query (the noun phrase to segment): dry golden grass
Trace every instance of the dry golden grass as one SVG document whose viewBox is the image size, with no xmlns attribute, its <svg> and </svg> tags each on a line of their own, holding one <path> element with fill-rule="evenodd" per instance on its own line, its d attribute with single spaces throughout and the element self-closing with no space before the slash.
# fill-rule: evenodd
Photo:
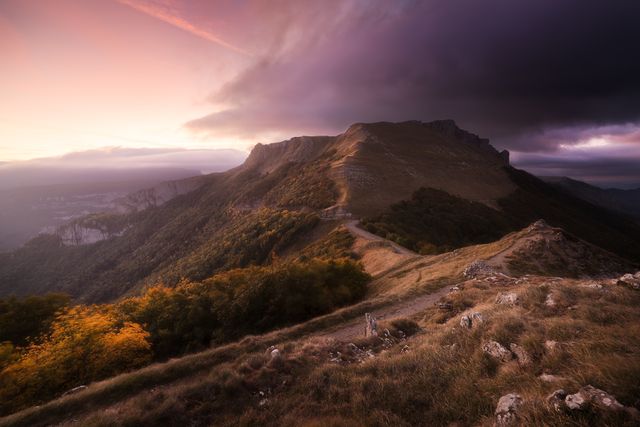
<svg viewBox="0 0 640 427">
<path fill-rule="evenodd" d="M 381 331 L 388 327 L 393 338 L 390 345 L 376 338 L 354 342 L 361 351 L 370 350 L 376 357 L 364 357 L 347 344 L 325 339 L 300 339 L 302 331 L 291 330 L 254 338 L 220 349 L 201 355 L 147 369 L 147 374 L 168 379 L 162 384 L 139 386 L 145 377 L 140 371 L 99 385 L 102 389 L 129 386 L 131 390 L 106 402 L 98 389 L 45 406 L 28 416 L 23 413 L 5 421 L 5 425 L 39 425 L 66 420 L 69 425 L 111 426 L 118 425 L 241 425 L 328 426 L 492 425 L 494 406 L 501 395 L 515 391 L 525 398 L 519 419 L 523 425 L 589 426 L 594 425 L 636 425 L 627 415 L 585 411 L 578 414 L 555 413 L 545 403 L 545 396 L 559 387 L 573 393 L 587 383 L 610 392 L 626 406 L 639 406 L 640 389 L 640 292 L 614 286 L 600 290 L 583 287 L 589 282 L 574 280 L 553 281 L 543 277 L 529 277 L 516 284 L 515 280 L 493 283 L 484 279 L 464 282 L 462 290 L 447 297 L 453 303 L 455 315 L 443 323 L 436 315 L 441 311 L 436 307 L 428 308 L 416 317 L 421 330 L 405 340 L 399 338 L 398 328 L 415 331 L 415 325 L 407 320 L 382 324 Z M 517 342 L 531 354 L 533 364 L 523 368 L 515 361 L 499 364 L 482 353 L 481 343 L 492 338 L 506 345 Z M 458 326 L 460 313 L 465 310 L 481 312 L 486 321 L 469 331 Z M 519 294 L 520 305 L 494 305 L 496 294 L 507 290 Z M 272 360 L 266 351 L 271 344 L 277 344 L 283 357 Z M 538 378 L 544 372 L 565 378 L 556 383 L 547 383 Z M 546 339 L 559 341 L 553 353 L 544 346 Z M 551 308 L 543 305 L 549 291 L 557 304 Z M 190 366 L 189 376 L 181 371 Z M 70 399 L 78 399 L 74 406 L 69 404 Z M 336 361 L 337 351 L 343 356 Z"/>
</svg>

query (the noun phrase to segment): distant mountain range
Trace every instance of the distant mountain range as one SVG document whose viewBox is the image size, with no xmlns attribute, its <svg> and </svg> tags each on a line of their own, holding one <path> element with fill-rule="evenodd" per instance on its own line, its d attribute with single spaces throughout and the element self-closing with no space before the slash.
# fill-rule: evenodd
<svg viewBox="0 0 640 427">
<path fill-rule="evenodd" d="M 595 205 L 620 212 L 628 214 L 640 220 L 640 188 L 627 190 L 619 189 L 604 189 L 576 180 L 566 177 L 539 177 L 544 181 L 569 194 L 589 202 Z"/>
<path fill-rule="evenodd" d="M 244 152 L 230 149 L 220 150 L 205 149 L 195 150 L 158 148 L 154 149 L 113 147 L 75 152 L 60 157 L 42 158 L 24 161 L 0 162 L 0 252 L 17 248 L 42 232 L 52 232 L 63 224 L 86 215 L 101 212 L 129 211 L 136 208 L 136 201 L 125 197 L 129 194 L 154 187 L 163 182 L 174 181 L 207 173 L 227 170 L 240 164 L 246 156 Z M 155 203 L 171 192 L 169 184 L 157 189 L 157 201 L 137 199 L 137 203 Z"/>
<path fill-rule="evenodd" d="M 0 294 L 63 291 L 86 301 L 106 301 L 130 294 L 152 283 L 175 285 L 184 278 L 198 281 L 224 270 L 256 264 L 269 264 L 322 240 L 343 223 L 358 218 L 366 229 L 421 252 L 437 254 L 469 245 L 494 241 L 539 219 L 637 264 L 640 259 L 640 225 L 629 217 L 603 208 L 509 165 L 508 152 L 498 152 L 486 140 L 459 128 L 453 121 L 354 124 L 339 136 L 304 136 L 269 145 L 258 144 L 242 165 L 225 172 L 175 182 L 126 197 L 131 206 L 117 213 L 95 214 L 76 220 L 52 234 L 39 236 L 17 251 L 0 255 Z"/>
</svg>

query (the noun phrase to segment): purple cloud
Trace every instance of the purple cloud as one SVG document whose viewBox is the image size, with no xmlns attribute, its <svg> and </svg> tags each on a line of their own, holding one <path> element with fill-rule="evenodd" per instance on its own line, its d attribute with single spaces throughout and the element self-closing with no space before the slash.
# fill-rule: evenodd
<svg viewBox="0 0 640 427">
<path fill-rule="evenodd" d="M 497 147 L 525 153 L 554 153 L 564 145 L 578 144 L 595 132 L 628 140 L 633 149 L 640 152 L 640 142 L 633 136 L 640 126 L 640 55 L 634 55 L 640 35 L 640 3 L 618 0 L 604 3 L 596 0 L 542 0 L 524 3 L 504 0 L 414 1 L 351 1 L 337 3 L 322 3 L 323 7 L 293 1 L 281 1 L 270 13 L 262 9 L 264 21 L 256 21 L 272 46 L 243 72 L 208 98 L 215 111 L 185 124 L 191 131 L 212 135 L 238 135 L 251 138 L 274 134 L 334 134 L 343 131 L 350 123 L 362 121 L 453 118 L 462 126 L 491 139 Z M 283 9 L 287 11 L 279 21 L 272 17 Z M 245 16 L 247 24 L 258 17 Z M 592 154 L 606 155 L 602 150 Z"/>
</svg>

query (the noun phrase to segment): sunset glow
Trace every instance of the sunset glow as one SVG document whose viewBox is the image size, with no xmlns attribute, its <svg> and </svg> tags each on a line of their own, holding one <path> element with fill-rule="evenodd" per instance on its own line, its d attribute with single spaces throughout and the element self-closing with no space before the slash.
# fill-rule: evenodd
<svg viewBox="0 0 640 427">
<path fill-rule="evenodd" d="M 172 146 L 185 147 L 216 147 L 237 145 L 236 141 L 215 139 L 203 140 L 183 129 L 182 123 L 211 111 L 205 100 L 207 92 L 232 76 L 245 61 L 244 56 L 228 45 L 194 33 L 177 28 L 175 24 L 115 1 L 45 1 L 5 1 L 0 4 L 0 37 L 4 57 L 0 85 L 0 160 L 4 161 L 48 156 L 110 145 L 122 145 L 140 147 Z"/>
</svg>

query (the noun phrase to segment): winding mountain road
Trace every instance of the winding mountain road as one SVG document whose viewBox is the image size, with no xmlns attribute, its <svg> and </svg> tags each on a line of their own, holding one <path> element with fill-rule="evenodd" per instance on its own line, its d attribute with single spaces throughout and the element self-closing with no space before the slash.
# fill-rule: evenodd
<svg viewBox="0 0 640 427">
<path fill-rule="evenodd" d="M 436 303 L 449 292 L 449 286 L 445 286 L 437 291 L 414 296 L 402 298 L 401 300 L 391 300 L 388 305 L 371 311 L 371 314 L 378 320 L 385 320 L 404 317 L 410 317 L 417 314 Z M 327 330 L 321 332 L 318 336 L 332 338 L 341 341 L 350 341 L 364 336 L 364 317 L 361 316 L 357 318 Z M 359 228 L 359 220 L 351 220 L 346 223 L 344 227 L 355 236 L 371 242 L 383 242 L 389 246 L 395 253 L 419 257 L 420 255 L 391 241 Z M 388 270 L 376 278 L 376 280 L 383 280 L 386 275 L 395 270 L 395 268 L 406 263 L 414 260 L 415 258 L 399 262 L 395 267 Z"/>
</svg>

